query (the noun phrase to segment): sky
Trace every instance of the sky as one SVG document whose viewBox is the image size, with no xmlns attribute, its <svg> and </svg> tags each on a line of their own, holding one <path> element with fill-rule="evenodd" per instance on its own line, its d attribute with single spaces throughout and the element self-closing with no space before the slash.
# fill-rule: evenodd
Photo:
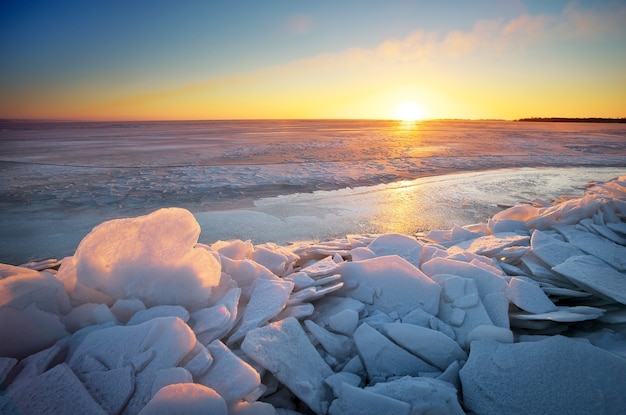
<svg viewBox="0 0 626 415">
<path fill-rule="evenodd" d="M 429 1 L 425 0 L 263 1 L 119 1 L 67 0 L 21 1 L 3 0 L 0 4 L 0 118 L 84 120 L 259 119 L 317 118 L 390 119 L 407 112 L 421 118 L 510 119 L 529 117 L 626 117 L 626 0 L 581 1 L 503 0 Z"/>
</svg>

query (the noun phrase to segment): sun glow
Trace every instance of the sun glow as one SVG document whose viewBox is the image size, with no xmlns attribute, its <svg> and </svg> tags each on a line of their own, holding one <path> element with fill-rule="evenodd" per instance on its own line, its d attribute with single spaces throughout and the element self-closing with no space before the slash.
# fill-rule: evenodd
<svg viewBox="0 0 626 415">
<path fill-rule="evenodd" d="M 397 119 L 406 122 L 412 122 L 420 120 L 424 118 L 424 111 L 420 106 L 413 102 L 405 102 L 396 108 L 395 116 Z"/>
</svg>

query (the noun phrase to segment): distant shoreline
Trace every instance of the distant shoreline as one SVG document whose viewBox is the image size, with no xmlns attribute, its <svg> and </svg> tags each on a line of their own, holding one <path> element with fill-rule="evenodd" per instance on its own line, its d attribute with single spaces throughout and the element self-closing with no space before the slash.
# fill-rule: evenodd
<svg viewBox="0 0 626 415">
<path fill-rule="evenodd" d="M 626 123 L 626 118 L 600 118 L 596 117 L 584 118 L 578 118 L 556 117 L 532 117 L 530 118 L 523 118 L 516 121 L 523 122 L 574 122 L 597 123 Z"/>
</svg>

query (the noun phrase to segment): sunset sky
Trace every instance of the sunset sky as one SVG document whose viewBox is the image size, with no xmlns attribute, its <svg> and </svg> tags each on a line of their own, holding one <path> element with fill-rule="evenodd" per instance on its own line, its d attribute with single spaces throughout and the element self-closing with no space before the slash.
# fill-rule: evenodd
<svg viewBox="0 0 626 415">
<path fill-rule="evenodd" d="M 459 1 L 356 1 L 100 1 L 82 0 L 8 1 L 0 2 L 0 118 L 72 119 L 99 120 L 309 118 L 395 118 L 401 105 L 412 103 L 424 118 L 514 119 L 533 116 L 594 117 L 626 117 L 626 1 L 495 0 Z"/>
</svg>

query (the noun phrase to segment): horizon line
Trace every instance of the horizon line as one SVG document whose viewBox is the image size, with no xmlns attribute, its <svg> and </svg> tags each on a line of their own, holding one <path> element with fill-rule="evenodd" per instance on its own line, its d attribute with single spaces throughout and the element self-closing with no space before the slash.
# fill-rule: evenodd
<svg viewBox="0 0 626 415">
<path fill-rule="evenodd" d="M 268 121 L 379 121 L 407 123 L 416 123 L 438 121 L 502 121 L 506 122 L 525 121 L 547 122 L 562 121 L 582 122 L 589 121 L 621 121 L 626 122 L 626 117 L 538 117 L 533 116 L 513 119 L 499 118 L 460 118 L 456 117 L 446 118 L 428 118 L 412 120 L 405 120 L 393 118 L 217 118 L 195 119 L 96 119 L 46 118 L 0 118 L 0 123 L 9 122 L 76 122 L 96 123 L 101 122 L 204 122 Z"/>
</svg>

